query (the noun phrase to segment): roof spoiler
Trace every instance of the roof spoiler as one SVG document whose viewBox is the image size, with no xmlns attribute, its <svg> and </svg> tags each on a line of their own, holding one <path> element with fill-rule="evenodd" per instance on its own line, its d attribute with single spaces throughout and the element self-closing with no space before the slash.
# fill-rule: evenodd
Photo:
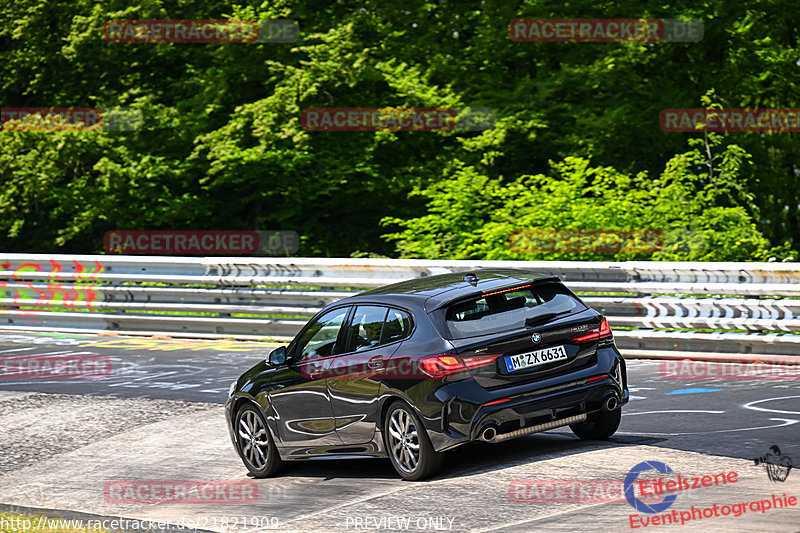
<svg viewBox="0 0 800 533">
<path fill-rule="evenodd" d="M 515 283 L 506 286 L 494 288 L 486 290 L 477 290 L 443 301 L 428 312 L 432 312 L 450 305 L 455 302 L 469 299 L 481 296 L 488 293 L 506 292 L 514 289 L 518 287 L 525 287 L 543 282 L 560 281 L 559 275 L 550 275 L 542 277 Z"/>
</svg>

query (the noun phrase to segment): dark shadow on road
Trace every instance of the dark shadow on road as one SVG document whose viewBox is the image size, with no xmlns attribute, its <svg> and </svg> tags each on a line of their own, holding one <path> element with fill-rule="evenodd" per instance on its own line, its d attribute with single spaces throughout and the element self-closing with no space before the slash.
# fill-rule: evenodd
<svg viewBox="0 0 800 533">
<path fill-rule="evenodd" d="M 469 443 L 446 453 L 444 466 L 438 475 L 432 477 L 429 481 L 450 479 L 503 469 L 513 466 L 553 459 L 600 449 L 637 445 L 656 445 L 665 439 L 627 436 L 623 437 L 613 437 L 607 441 L 583 441 L 567 433 L 541 433 L 501 443 L 493 444 L 479 442 Z M 284 470 L 278 475 L 284 477 L 305 477 L 329 479 L 399 479 L 388 459 L 342 459 L 286 462 Z"/>
</svg>

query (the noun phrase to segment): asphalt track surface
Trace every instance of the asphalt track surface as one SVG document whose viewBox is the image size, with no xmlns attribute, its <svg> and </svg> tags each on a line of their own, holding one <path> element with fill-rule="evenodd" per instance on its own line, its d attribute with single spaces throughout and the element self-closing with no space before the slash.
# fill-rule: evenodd
<svg viewBox="0 0 800 533">
<path fill-rule="evenodd" d="M 6 379 L 0 377 L 0 503 L 20 508 L 49 509 L 64 517 L 76 512 L 107 517 L 126 517 L 170 521 L 212 531 L 255 531 L 278 525 L 278 530 L 313 531 L 413 530 L 602 531 L 633 530 L 628 520 L 633 508 L 625 501 L 520 501 L 513 491 L 529 480 L 623 480 L 633 466 L 644 461 L 662 461 L 678 473 L 698 475 L 734 470 L 740 474 L 739 484 L 680 494 L 674 508 L 749 500 L 773 493 L 800 496 L 800 467 L 790 470 L 785 482 L 771 482 L 764 468 L 753 463 L 773 445 L 800 466 L 800 378 L 771 370 L 749 377 L 732 365 L 628 360 L 628 378 L 632 401 L 624 408 L 621 430 L 608 442 L 583 442 L 563 428 L 494 445 L 475 443 L 448 453 L 443 473 L 427 483 L 400 482 L 387 460 L 318 461 L 292 464 L 280 477 L 257 481 L 258 500 L 244 504 L 115 504 L 103 497 L 103 488 L 112 480 L 249 480 L 227 437 L 222 408 L 230 381 L 269 353 L 269 345 L 254 343 L 4 332 L 0 334 L 0 357 L 65 356 L 108 357 L 111 372 L 102 379 Z M 652 526 L 646 530 L 800 531 L 800 504 L 796 508 L 694 521 L 682 526 Z M 249 524 L 233 523 L 235 515 Z"/>
</svg>

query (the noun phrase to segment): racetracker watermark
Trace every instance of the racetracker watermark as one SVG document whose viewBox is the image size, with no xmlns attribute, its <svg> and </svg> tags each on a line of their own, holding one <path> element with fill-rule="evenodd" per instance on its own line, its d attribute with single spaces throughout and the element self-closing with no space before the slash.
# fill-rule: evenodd
<svg viewBox="0 0 800 533">
<path fill-rule="evenodd" d="M 279 19 L 263 21 L 239 20 L 150 20 L 109 20 L 104 25 L 104 40 L 114 43 L 292 43 L 299 41 L 299 23 L 291 19 Z"/>
<path fill-rule="evenodd" d="M 29 356 L 10 356 L 0 357 L 0 379 L 5 380 L 89 380 L 106 379 L 111 375 L 112 365 L 110 358 L 105 356 L 83 355 L 48 355 L 38 356 L 33 355 Z"/>
<path fill-rule="evenodd" d="M 176 480 L 113 480 L 105 483 L 103 491 L 105 502 L 111 504 L 242 504 L 254 503 L 258 500 L 259 486 L 253 481 L 198 481 Z"/>
<path fill-rule="evenodd" d="M 310 131 L 380 131 L 384 130 L 397 131 L 482 131 L 494 128 L 496 118 L 494 110 L 487 108 L 408 108 L 383 107 L 385 108 L 309 108 L 302 111 L 300 121 L 303 128 Z"/>
<path fill-rule="evenodd" d="M 147 230 L 143 231 L 129 230 L 115 230 L 104 233 L 104 248 L 107 253 L 137 255 L 287 255 L 298 252 L 300 244 L 299 235 L 294 231 L 249 231 L 227 230 Z"/>
<path fill-rule="evenodd" d="M 541 18 L 515 18 L 509 22 L 509 33 L 511 40 L 519 42 L 697 42 L 703 39 L 704 33 L 703 23 L 699 21 L 687 21 L 676 19 L 595 19 L 591 18 L 575 19 Z"/>
<path fill-rule="evenodd" d="M 664 248 L 664 238 L 661 231 L 648 229 L 620 229 L 590 230 L 576 229 L 572 230 L 550 229 L 532 229 L 513 231 L 508 239 L 511 251 L 521 253 L 596 253 L 605 254 L 628 253 L 652 253 Z"/>
<path fill-rule="evenodd" d="M 593 503 L 624 502 L 626 498 L 623 493 L 623 481 L 618 479 L 528 479 L 526 480 L 514 480 L 510 482 L 508 490 L 509 498 L 512 502 L 519 503 Z"/>
<path fill-rule="evenodd" d="M 41 514 L 37 520 L 20 517 L 7 517 L 0 515 L 0 531 L 12 531 L 24 533 L 31 531 L 81 531 L 85 533 L 93 530 L 99 533 L 172 533 L 185 530 L 189 533 L 200 531 L 225 531 L 229 533 L 239 530 L 248 531 L 279 528 L 280 524 L 279 518 L 272 516 L 231 516 L 195 515 L 191 518 L 182 517 L 168 521 L 151 519 L 105 518 L 89 519 L 77 519 L 49 518 Z"/>
<path fill-rule="evenodd" d="M 800 379 L 800 365 L 796 364 L 728 363 L 682 360 L 662 360 L 659 365 L 659 373 L 663 380 L 686 380 L 690 381 L 702 379 L 715 379 L 719 378 L 749 380 L 795 380 Z"/>
<path fill-rule="evenodd" d="M 114 108 L 38 107 L 26 107 L 24 108 L 0 108 L 0 128 L 4 131 L 43 131 L 79 130 L 132 131 L 140 129 L 143 124 L 142 112 L 136 109 Z"/>
<path fill-rule="evenodd" d="M 721 109 L 678 108 L 662 110 L 660 114 L 660 126 L 664 132 L 762 132 L 769 133 L 796 132 L 800 131 L 800 108 L 769 108 L 747 109 L 743 108 Z"/>
<path fill-rule="evenodd" d="M 510 501 L 517 503 L 603 503 L 633 501 L 638 507 L 649 508 L 662 502 L 662 495 L 680 491 L 690 491 L 720 483 L 735 482 L 738 478 L 737 472 L 722 473 L 715 475 L 716 481 L 712 476 L 692 477 L 677 475 L 670 479 L 671 470 L 658 478 L 645 479 L 638 476 L 628 484 L 619 479 L 523 479 L 510 482 L 508 490 Z M 665 466 L 664 470 L 670 470 Z"/>
<path fill-rule="evenodd" d="M 405 358 L 391 359 L 385 360 L 379 357 L 361 358 L 356 354 L 355 356 L 334 358 L 330 361 L 307 358 L 301 361 L 299 365 L 299 371 L 304 377 L 312 379 L 338 379 L 347 380 L 368 378 L 373 379 L 413 379 L 420 380 L 427 379 L 438 372 L 442 364 L 439 358 L 424 358 L 420 360 Z M 451 356 L 453 368 L 466 369 L 461 359 L 457 360 Z"/>
</svg>

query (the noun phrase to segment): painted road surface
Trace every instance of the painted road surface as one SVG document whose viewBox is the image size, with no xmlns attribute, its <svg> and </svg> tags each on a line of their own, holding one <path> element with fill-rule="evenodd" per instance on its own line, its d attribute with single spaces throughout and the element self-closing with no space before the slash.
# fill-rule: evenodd
<svg viewBox="0 0 800 533">
<path fill-rule="evenodd" d="M 436 530 L 463 531 L 504 530 L 617 531 L 621 530 L 800 531 L 800 506 L 774 510 L 783 494 L 800 498 L 800 471 L 770 472 L 754 460 L 780 449 L 781 455 L 800 465 L 800 380 L 773 372 L 749 377 L 728 370 L 666 367 L 659 361 L 627 361 L 632 400 L 625 408 L 621 429 L 609 442 L 583 442 L 562 429 L 493 445 L 478 443 L 449 452 L 443 473 L 429 482 L 409 483 L 398 480 L 387 460 L 320 461 L 290 464 L 282 476 L 257 481 L 247 476 L 228 438 L 221 405 L 231 380 L 270 351 L 261 344 L 81 336 L 49 336 L 22 332 L 0 336 L 0 357 L 85 351 L 111 360 L 111 371 L 103 380 L 0 380 L 0 502 L 6 505 L 61 510 L 59 516 L 75 516 L 64 510 L 102 517 L 119 517 L 172 521 L 173 527 L 219 531 L 285 530 L 290 531 Z M 632 468 L 645 461 L 662 463 L 672 470 L 665 479 L 736 473 L 734 482 L 677 492 L 674 503 L 657 515 L 637 511 L 622 494 L 625 480 Z M 212 482 L 234 482 L 193 503 L 135 498 L 156 487 L 174 487 L 193 480 L 196 491 Z M 652 517 L 673 513 L 685 525 L 653 525 Z M 712 517 L 691 518 L 692 506 L 701 514 L 707 506 Z M 762 513 L 752 501 L 770 500 L 770 508 Z M 632 496 L 650 503 L 633 482 Z M 649 469 L 647 479 L 665 476 Z M 718 513 L 728 510 L 728 516 L 713 516 L 714 503 Z M 742 504 L 755 505 L 742 514 Z M 727 372 L 727 377 L 707 377 Z"/>
<path fill-rule="evenodd" d="M 277 345 L 253 342 L 158 339 L 151 338 L 86 335 L 43 334 L 24 332 L 13 334 L 2 332 L 0 336 L 0 389 L 90 395 L 111 395 L 130 398 L 148 398 L 171 399 L 200 402 L 225 403 L 229 384 L 245 370 L 264 358 Z M 47 374 L 33 375 L 26 379 L 10 377 L 2 372 L 4 360 L 12 360 L 6 364 L 13 368 L 14 361 L 44 357 L 77 359 L 108 358 L 110 372 L 101 374 L 99 379 L 49 379 Z"/>
</svg>

